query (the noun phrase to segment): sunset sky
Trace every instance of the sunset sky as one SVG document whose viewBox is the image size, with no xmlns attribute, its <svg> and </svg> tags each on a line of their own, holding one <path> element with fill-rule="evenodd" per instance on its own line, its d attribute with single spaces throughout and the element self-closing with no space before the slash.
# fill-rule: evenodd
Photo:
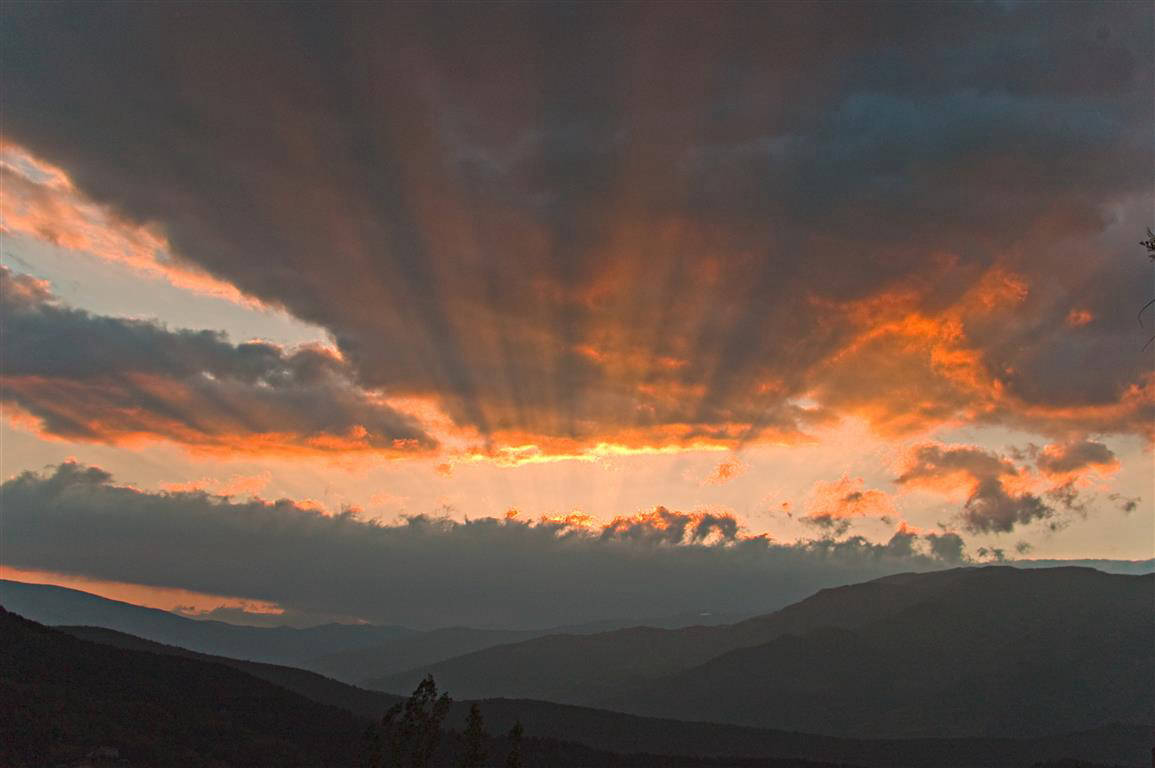
<svg viewBox="0 0 1155 768">
<path fill-rule="evenodd" d="M 4 4 L 0 26 L 3 384 L 0 573 L 223 618 L 533 625 L 698 609 L 760 611 L 795 593 L 863 575 L 1008 558 L 1146 559 L 1155 556 L 1155 351 L 1135 314 L 1155 293 L 1154 270 L 1138 243 L 1155 222 L 1153 11 L 1149 3 L 954 4 L 292 5 Z"/>
</svg>

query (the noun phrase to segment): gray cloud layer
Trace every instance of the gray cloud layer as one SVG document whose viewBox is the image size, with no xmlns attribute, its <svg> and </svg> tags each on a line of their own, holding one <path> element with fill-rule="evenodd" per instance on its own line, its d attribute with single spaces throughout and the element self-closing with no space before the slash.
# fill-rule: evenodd
<svg viewBox="0 0 1155 768">
<path fill-rule="evenodd" d="M 65 571 L 99 578 L 183 588 L 277 602 L 293 613 L 360 616 L 368 619 L 414 625 L 453 624 L 543 626 L 614 617 L 646 617 L 706 608 L 731 612 L 767 611 L 821 588 L 899 571 L 933 569 L 962 559 L 962 542 L 954 533 L 922 537 L 900 529 L 887 544 L 872 544 L 858 537 L 787 545 L 742 535 L 733 519 L 724 515 L 688 515 L 660 508 L 644 518 L 620 520 L 595 531 L 555 524 L 483 519 L 463 523 L 418 516 L 398 525 L 378 525 L 358 519 L 352 512 L 330 517 L 287 501 L 234 501 L 201 493 L 151 493 L 115 485 L 104 470 L 68 463 L 40 473 L 24 473 L 0 485 L 4 561 L 12 566 Z"/>
<path fill-rule="evenodd" d="M 42 283 L 0 267 L 0 352 L 4 361 L 0 376 L 0 399 L 33 415 L 45 433 L 74 440 L 114 442 L 142 436 L 173 439 L 192 446 L 238 450 L 423 450 L 435 444 L 412 420 L 380 402 L 356 385 L 347 366 L 330 352 L 313 346 L 290 351 L 262 342 L 231 344 L 221 333 L 170 329 L 155 323 L 100 316 L 58 305 Z"/>
<path fill-rule="evenodd" d="M 1149 400 L 1119 410 L 1086 408 L 1120 400 L 1147 371 L 1132 313 L 1147 297 L 1136 247 L 1095 241 L 1111 221 L 1111 205 L 1150 197 L 1152 82 L 1151 8 L 1143 3 L 761 4 L 651 6 L 554 4 L 490 6 L 228 4 L 9 4 L 5 4 L 0 62 L 7 137 L 67 169 L 83 190 L 133 220 L 160 223 L 182 258 L 331 331 L 363 382 L 399 393 L 435 393 L 462 424 L 564 437 L 593 437 L 615 429 L 687 425 L 698 433 L 732 438 L 797 427 L 789 397 L 815 390 L 833 410 L 861 410 L 892 430 L 959 414 L 1051 432 L 1144 431 L 1153 414 Z M 912 290 L 911 309 L 931 315 L 953 308 L 996 264 L 1025 277 L 1029 290 L 1020 305 L 966 318 L 965 341 L 976 349 L 978 378 L 1025 407 L 994 405 L 932 365 L 928 350 L 878 340 L 849 372 L 828 364 L 862 327 L 849 303 Z M 1073 329 L 1063 320 L 1077 308 L 1093 319 Z"/>
</svg>

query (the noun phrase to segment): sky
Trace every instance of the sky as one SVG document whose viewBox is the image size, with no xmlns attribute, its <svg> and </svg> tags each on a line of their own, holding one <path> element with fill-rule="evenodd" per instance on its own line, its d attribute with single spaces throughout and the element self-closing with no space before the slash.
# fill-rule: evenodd
<svg viewBox="0 0 1155 768">
<path fill-rule="evenodd" d="M 893 572 L 1018 559 L 1149 559 L 1155 556 L 1155 349 L 1135 313 L 1155 294 L 1155 270 L 1139 244 L 1155 221 L 1153 12 L 1148 3 L 537 4 L 5 4 L 0 11 L 0 320 L 0 576 L 74 587 L 184 613 L 240 621 L 377 621 L 415 625 L 540 626 L 698 610 L 768 611 L 815 589 Z"/>
</svg>

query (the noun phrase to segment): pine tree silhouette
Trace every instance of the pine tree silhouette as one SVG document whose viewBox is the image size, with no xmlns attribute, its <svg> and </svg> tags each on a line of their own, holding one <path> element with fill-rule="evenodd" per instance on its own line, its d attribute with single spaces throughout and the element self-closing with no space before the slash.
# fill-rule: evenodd
<svg viewBox="0 0 1155 768">
<path fill-rule="evenodd" d="M 389 756 L 388 768 L 401 768 L 402 752 L 404 746 L 405 736 L 397 720 L 402 710 L 402 705 L 398 703 L 393 705 L 383 716 L 378 727 L 377 750 L 377 763 L 370 763 L 375 767 L 381 764 L 381 752 L 382 748 L 386 749 Z"/>
<path fill-rule="evenodd" d="M 506 762 L 506 768 L 522 768 L 521 757 L 521 743 L 524 730 L 520 721 L 516 721 L 513 727 L 509 733 L 510 749 Z"/>
<path fill-rule="evenodd" d="M 483 720 L 479 707 L 476 703 L 471 705 L 465 730 L 463 734 L 465 750 L 461 768 L 481 768 L 486 758 L 483 746 L 486 736 Z"/>
<path fill-rule="evenodd" d="M 370 739 L 370 768 L 382 768 L 382 757 L 388 755 L 387 768 L 428 768 L 441 738 L 441 727 L 452 702 L 448 694 L 438 695 L 437 688 L 432 676 L 427 676 L 417 687 L 405 704 L 395 704 L 385 713 Z"/>
<path fill-rule="evenodd" d="M 432 675 L 428 675 L 418 686 L 405 705 L 404 726 L 411 735 L 411 768 L 427 768 L 439 742 L 441 725 L 449 711 L 451 700 L 447 693 L 438 697 L 437 688 Z"/>
</svg>

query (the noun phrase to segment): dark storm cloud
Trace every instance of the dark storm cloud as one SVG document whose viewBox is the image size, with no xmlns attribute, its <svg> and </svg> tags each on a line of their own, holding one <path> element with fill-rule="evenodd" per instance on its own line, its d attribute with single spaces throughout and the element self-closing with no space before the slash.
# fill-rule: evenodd
<svg viewBox="0 0 1155 768">
<path fill-rule="evenodd" d="M 1143 431 L 1154 414 L 1126 317 L 1147 298 L 1132 245 L 1098 242 L 1119 202 L 1150 200 L 1151 9 L 1143 4 L 845 4 L 400 6 L 248 4 L 68 5 L 5 5 L 1 55 L 6 138 L 64 167 L 82 189 L 130 219 L 160 224 L 179 255 L 251 294 L 329 329 L 363 382 L 399 394 L 435 394 L 458 422 L 489 432 L 593 440 L 676 441 L 701 433 L 734 443 L 766 431 L 795 437 L 800 414 L 787 401 L 811 390 L 895 433 L 958 416 L 1057 433 Z M 887 375 L 860 380 L 831 363 L 874 319 L 846 306 L 905 291 L 910 312 L 932 317 L 954 310 L 960 332 L 931 335 L 923 348 L 882 336 L 854 359 Z M 1030 289 L 1018 304 L 969 313 L 955 310 L 996 266 L 1019 275 Z M 952 378 L 940 363 L 942 348 L 971 350 L 972 376 Z M 1063 320 L 1076 308 L 1096 320 L 1072 329 Z M 914 368 L 908 392 L 896 378 Z"/>
<path fill-rule="evenodd" d="M 118 485 L 101 469 L 66 463 L 40 473 L 22 473 L 0 486 L 4 562 L 15 567 L 40 568 L 134 583 L 168 586 L 275 602 L 289 610 L 309 614 L 344 615 L 411 625 L 493 624 L 549 626 L 615 616 L 654 616 L 703 609 L 749 612 L 771 609 L 823 587 L 850 583 L 886 573 L 942 567 L 958 552 L 901 528 L 886 544 L 872 544 L 859 537 L 785 545 L 740 533 L 731 517 L 658 510 L 627 525 L 624 520 L 593 531 L 560 523 L 484 519 L 462 522 L 419 516 L 397 525 L 374 525 L 350 512 L 329 516 L 284 500 L 239 502 L 202 493 L 150 493 Z"/>
<path fill-rule="evenodd" d="M 0 399 L 34 417 L 43 434 L 75 440 L 113 443 L 141 437 L 171 439 L 192 447 L 263 451 L 290 450 L 360 450 L 417 451 L 433 449 L 435 443 L 411 419 L 375 399 L 355 384 L 346 365 L 329 351 L 309 346 L 291 352 L 264 342 L 233 344 L 217 332 L 172 330 L 155 323 L 95 315 L 58 304 L 43 283 L 0 267 L 0 350 L 4 362 L 0 375 Z"/>
</svg>

